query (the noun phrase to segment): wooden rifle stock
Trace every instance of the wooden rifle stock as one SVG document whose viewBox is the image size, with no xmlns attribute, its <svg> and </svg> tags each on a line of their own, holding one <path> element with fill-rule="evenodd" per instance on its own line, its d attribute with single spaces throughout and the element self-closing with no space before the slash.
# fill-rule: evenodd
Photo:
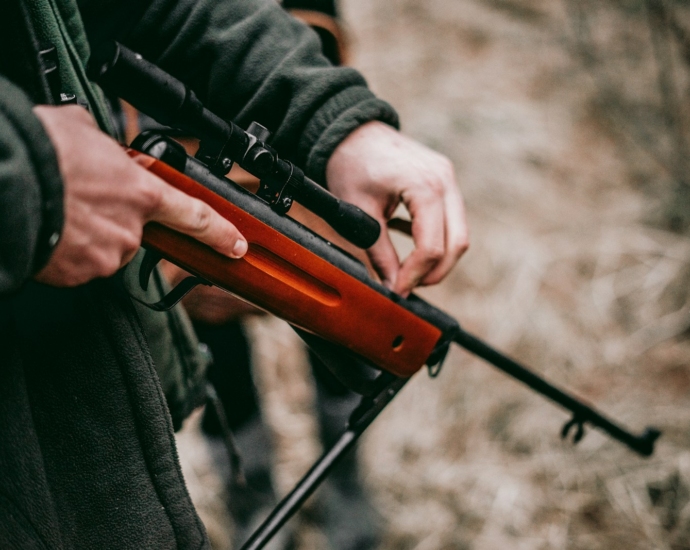
<svg viewBox="0 0 690 550">
<path fill-rule="evenodd" d="M 197 276 L 285 320 L 293 325 L 343 347 L 377 367 L 402 377 L 409 377 L 422 367 L 442 342 L 443 330 L 402 306 L 378 289 L 347 273 L 197 181 L 159 160 L 147 156 L 137 160 L 148 170 L 179 190 L 205 202 L 237 227 L 248 241 L 248 251 L 242 259 L 230 259 L 192 238 L 156 223 L 148 223 L 144 229 L 143 245 Z M 214 178 L 237 193 L 243 193 L 233 182 L 208 174 L 208 178 Z M 311 236 L 317 237 L 293 220 L 282 218 Z M 143 153 L 131 151 L 130 155 L 142 157 Z M 266 215 L 273 212 L 266 206 Z"/>
</svg>

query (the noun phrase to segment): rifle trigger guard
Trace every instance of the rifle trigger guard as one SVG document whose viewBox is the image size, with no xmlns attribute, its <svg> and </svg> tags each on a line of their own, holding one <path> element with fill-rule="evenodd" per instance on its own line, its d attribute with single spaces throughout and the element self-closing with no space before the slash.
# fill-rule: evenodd
<svg viewBox="0 0 690 550">
<path fill-rule="evenodd" d="M 152 250 L 147 249 L 145 252 L 144 257 L 140 266 L 139 275 L 139 285 L 145 292 L 148 288 L 148 286 L 151 275 L 157 264 L 162 260 L 162 256 L 158 253 Z"/>
<path fill-rule="evenodd" d="M 130 294 L 131 298 L 143 305 L 155 311 L 162 312 L 169 310 L 180 302 L 192 289 L 201 284 L 211 286 L 211 283 L 200 277 L 194 276 L 189 276 L 183 280 L 159 301 L 152 303 L 147 302 L 136 297 Z"/>
<path fill-rule="evenodd" d="M 129 292 L 130 297 L 137 302 L 155 311 L 163 312 L 171 309 L 194 288 L 201 284 L 211 286 L 211 283 L 200 277 L 196 276 L 189 276 L 183 280 L 168 293 L 158 301 L 151 303 L 141 299 Z M 140 265 L 138 276 L 138 281 L 141 288 L 145 291 L 148 289 L 150 279 L 157 265 L 163 258 L 159 253 L 153 250 L 146 249 L 144 256 Z"/>
<path fill-rule="evenodd" d="M 564 439 L 566 438 L 573 427 L 577 427 L 573 438 L 573 443 L 576 444 L 583 438 L 584 434 L 584 424 L 583 420 L 576 416 L 575 416 L 564 425 L 561 431 L 561 438 Z"/>
</svg>

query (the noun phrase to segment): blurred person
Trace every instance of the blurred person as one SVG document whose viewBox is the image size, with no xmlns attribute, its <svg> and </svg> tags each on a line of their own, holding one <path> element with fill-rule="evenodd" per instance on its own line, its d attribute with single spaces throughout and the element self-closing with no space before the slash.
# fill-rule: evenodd
<svg viewBox="0 0 690 550">
<path fill-rule="evenodd" d="M 275 462 L 272 434 L 265 423 L 251 370 L 251 349 L 242 322 L 233 322 L 222 325 L 210 325 L 195 321 L 194 326 L 200 339 L 210 347 L 213 358 L 209 375 L 222 402 L 229 426 L 233 433 L 242 462 L 247 485 L 228 484 L 228 504 L 235 523 L 235 543 L 240 546 L 265 518 L 277 502 L 272 470 Z M 309 509 L 309 521 L 323 530 L 333 550 L 362 550 L 378 548 L 381 537 L 381 520 L 362 485 L 356 451 L 344 457 L 317 492 Z M 345 428 L 350 415 L 361 398 L 343 386 L 310 351 L 309 358 L 316 390 L 316 410 L 319 427 L 319 438 L 324 448 L 332 446 Z M 202 426 L 205 432 L 212 436 L 222 436 L 222 427 L 213 408 L 206 408 Z"/>
<path fill-rule="evenodd" d="M 395 111 L 368 91 L 362 77 L 351 69 L 335 69 L 321 56 L 314 32 L 288 18 L 272 0 L 164 0 L 108 2 L 61 0 L 11 0 L 0 5 L 0 238 L 0 412 L 0 545 L 4 548 L 126 548 L 208 547 L 207 535 L 189 499 L 177 460 L 171 422 L 147 343 L 154 332 L 177 345 L 165 320 L 154 329 L 137 316 L 118 272 L 136 254 L 145 222 L 155 220 L 194 237 L 230 257 L 242 257 L 248 245 L 236 229 L 207 206 L 173 189 L 131 160 L 107 134 L 111 127 L 100 90 L 84 76 L 91 46 L 114 37 L 186 82 L 220 115 L 244 125 L 255 119 L 274 131 L 274 145 L 342 198 L 359 205 L 383 223 L 401 200 L 412 213 L 416 250 L 401 264 L 385 232 L 369 254 L 382 279 L 394 291 L 405 294 L 418 284 L 432 284 L 444 277 L 468 244 L 461 199 L 448 160 L 397 133 Z M 89 107 L 89 112 L 77 105 L 43 106 L 59 102 L 62 92 Z M 155 365 L 165 378 L 165 365 Z"/>
</svg>

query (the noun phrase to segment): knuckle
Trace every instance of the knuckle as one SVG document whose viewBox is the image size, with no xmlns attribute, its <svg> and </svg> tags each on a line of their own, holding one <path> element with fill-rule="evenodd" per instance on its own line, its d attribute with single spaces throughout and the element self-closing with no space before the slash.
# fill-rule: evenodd
<svg viewBox="0 0 690 550">
<path fill-rule="evenodd" d="M 127 234 L 124 240 L 123 245 L 123 255 L 129 255 L 136 251 L 139 247 L 141 243 L 143 232 L 141 229 L 137 228 L 137 229 Z"/>
<path fill-rule="evenodd" d="M 428 179 L 426 186 L 427 191 L 435 198 L 443 196 L 445 187 L 442 179 L 437 177 L 433 177 Z"/>
<path fill-rule="evenodd" d="M 152 183 L 145 178 L 140 178 L 140 180 L 137 191 L 139 197 L 142 202 L 144 210 L 149 213 L 159 210 L 163 202 L 163 187 Z"/>
<path fill-rule="evenodd" d="M 194 221 L 194 227 L 195 231 L 202 233 L 206 233 L 210 228 L 212 219 L 212 215 L 210 207 L 200 202 L 196 202 L 195 209 L 193 217 Z"/>
<path fill-rule="evenodd" d="M 103 255 L 98 261 L 95 271 L 97 277 L 108 277 L 114 274 L 120 267 L 120 257 L 116 254 L 112 253 L 108 253 Z"/>
<path fill-rule="evenodd" d="M 437 262 L 441 260 L 445 255 L 445 251 L 443 247 L 436 245 L 428 245 L 420 248 L 419 252 L 424 262 L 428 264 Z"/>
</svg>

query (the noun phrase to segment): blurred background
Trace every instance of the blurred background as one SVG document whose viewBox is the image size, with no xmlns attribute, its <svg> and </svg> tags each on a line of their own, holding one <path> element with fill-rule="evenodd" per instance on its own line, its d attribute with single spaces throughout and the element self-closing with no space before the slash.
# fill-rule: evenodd
<svg viewBox="0 0 690 550">
<path fill-rule="evenodd" d="M 436 380 L 420 372 L 367 432 L 359 448 L 364 480 L 383 522 L 383 549 L 419 550 L 546 549 L 690 549 L 690 133 L 690 1 L 676 0 L 341 0 L 338 7 L 350 40 L 350 63 L 362 71 L 376 93 L 398 108 L 405 132 L 448 156 L 455 162 L 472 229 L 471 250 L 443 283 L 419 293 L 457 318 L 466 328 L 529 365 L 550 380 L 568 388 L 636 431 L 651 423 L 664 430 L 654 457 L 643 460 L 618 444 L 591 430 L 577 447 L 559 438 L 566 414 L 499 372 L 455 348 Z M 315 397 L 304 350 L 286 324 L 271 318 L 254 318 L 248 324 L 259 393 L 276 444 L 278 493 L 285 494 L 321 452 L 313 413 Z M 229 548 L 232 529 L 220 475 L 198 431 L 199 414 L 190 419 L 178 439 L 185 477 L 216 548 Z M 314 504 L 292 522 L 299 550 L 326 549 L 329 545 L 314 521 Z M 402 237 L 396 241 L 403 255 L 411 245 Z"/>
</svg>

